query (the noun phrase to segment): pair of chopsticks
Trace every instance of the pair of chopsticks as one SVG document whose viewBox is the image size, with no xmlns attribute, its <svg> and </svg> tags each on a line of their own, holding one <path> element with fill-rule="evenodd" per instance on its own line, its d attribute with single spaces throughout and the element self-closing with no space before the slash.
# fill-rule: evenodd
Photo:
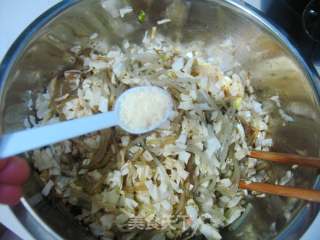
<svg viewBox="0 0 320 240">
<path fill-rule="evenodd" d="M 284 186 L 264 183 L 247 183 L 244 181 L 240 181 L 239 186 L 241 189 L 245 189 L 269 194 L 296 198 L 309 201 L 316 202 L 320 202 L 320 191 L 309 189 L 300 188 Z M 282 153 L 268 152 L 255 151 L 251 151 L 248 155 L 250 157 L 270 161 L 282 164 L 289 164 L 293 165 L 295 164 L 303 166 L 315 168 L 320 169 L 320 158 L 299 156 L 300 155 Z"/>
</svg>

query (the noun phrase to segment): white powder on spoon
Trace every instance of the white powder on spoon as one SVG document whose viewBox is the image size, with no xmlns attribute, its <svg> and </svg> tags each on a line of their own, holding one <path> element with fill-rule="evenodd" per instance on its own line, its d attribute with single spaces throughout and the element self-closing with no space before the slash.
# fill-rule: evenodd
<svg viewBox="0 0 320 240">
<path fill-rule="evenodd" d="M 121 101 L 120 106 L 120 113 L 119 111 L 120 120 L 125 127 L 129 130 L 136 131 L 147 129 L 154 127 L 163 121 L 168 111 L 171 106 L 171 100 L 169 94 L 166 94 L 162 89 L 155 87 L 142 88 L 142 89 L 138 91 L 132 91 L 125 95 Z"/>
</svg>

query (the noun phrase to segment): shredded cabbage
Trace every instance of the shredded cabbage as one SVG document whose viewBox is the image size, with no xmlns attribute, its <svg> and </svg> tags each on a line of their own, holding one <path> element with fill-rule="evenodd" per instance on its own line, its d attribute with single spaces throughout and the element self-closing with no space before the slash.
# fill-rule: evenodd
<svg viewBox="0 0 320 240">
<path fill-rule="evenodd" d="M 120 46 L 110 46 L 96 36 L 90 39 L 86 48 L 74 46 L 76 58 L 83 64 L 72 70 L 65 71 L 61 79 L 54 78 L 45 92 L 37 95 L 35 102 L 36 115 L 28 117 L 38 120 L 31 126 L 36 126 L 85 116 L 112 109 L 116 98 L 126 89 L 139 85 L 155 85 L 165 88 L 174 98 L 174 111 L 168 122 L 153 132 L 140 136 L 133 136 L 117 128 L 98 132 L 39 150 L 34 151 L 32 155 L 34 166 L 39 171 L 41 180 L 46 184 L 43 193 L 50 196 L 50 192 L 55 191 L 63 203 L 80 207 L 82 212 L 78 217 L 84 224 L 88 225 L 94 235 L 113 239 L 118 231 L 127 239 L 136 237 L 148 227 L 158 230 L 147 237 L 154 240 L 203 234 L 207 239 L 222 239 L 218 229 L 225 227 L 235 221 L 244 212 L 246 205 L 244 192 L 238 188 L 239 179 L 267 181 L 268 177 L 264 169 L 256 169 L 256 161 L 245 157 L 250 149 L 268 150 L 272 145 L 272 139 L 267 135 L 271 107 L 257 99 L 248 80 L 242 77 L 246 74 L 234 72 L 226 74 L 224 69 L 232 67 L 232 58 L 221 64 L 211 59 L 221 57 L 201 48 L 205 44 L 200 42 L 178 43 L 157 33 L 155 26 L 151 32 L 146 33 L 140 45 L 126 41 Z M 118 1 L 104 1 L 104 7 L 116 19 L 130 12 L 132 8 L 123 8 L 119 14 L 117 2 Z M 280 115 L 286 122 L 295 120 L 282 110 L 279 97 L 271 97 Z M 233 51 L 232 39 L 228 39 L 217 47 L 226 54 Z M 140 22 L 144 22 L 145 13 L 141 10 L 138 16 Z M 281 182 L 285 184 L 292 175 L 288 174 Z"/>
</svg>

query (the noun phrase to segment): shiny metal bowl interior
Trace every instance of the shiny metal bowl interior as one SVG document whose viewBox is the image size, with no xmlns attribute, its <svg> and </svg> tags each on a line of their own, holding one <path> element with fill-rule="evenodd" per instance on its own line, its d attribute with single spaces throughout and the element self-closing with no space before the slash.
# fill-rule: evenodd
<svg viewBox="0 0 320 240">
<path fill-rule="evenodd" d="M 1 132 L 7 132 L 24 128 L 23 121 L 27 114 L 25 101 L 27 89 L 34 94 L 41 91 L 51 78 L 63 70 L 71 68 L 74 63 L 74 55 L 68 50 L 76 43 L 82 44 L 95 32 L 112 44 L 116 44 L 124 39 L 137 42 L 141 41 L 144 31 L 170 11 L 174 4 L 180 3 L 180 13 L 175 15 L 174 23 L 160 28 L 162 33 L 172 38 L 186 42 L 200 39 L 208 43 L 220 42 L 227 37 L 232 37 L 238 47 L 234 56 L 251 75 L 252 83 L 261 99 L 276 95 L 280 96 L 287 111 L 297 120 L 284 126 L 280 125 L 276 121 L 272 122 L 272 133 L 275 144 L 273 150 L 319 156 L 320 136 L 318 90 L 318 81 L 286 38 L 266 21 L 244 6 L 227 1 L 212 0 L 140 1 L 132 1 L 137 7 L 146 9 L 150 20 L 144 24 L 139 24 L 134 17 L 124 20 L 114 19 L 108 15 L 97 0 L 90 1 L 64 1 L 40 17 L 17 41 L 8 53 L 0 68 L 1 99 L 0 104 Z M 224 239 L 298 239 L 312 221 L 318 210 L 316 205 L 291 199 L 269 196 L 264 199 L 251 199 L 253 209 L 242 224 L 223 230 Z M 48 199 L 42 199 L 40 192 L 42 185 L 35 171 L 25 188 L 25 196 L 21 205 L 13 210 L 17 213 L 24 214 L 26 218 L 20 219 L 29 230 L 39 239 L 94 239 L 87 230 L 73 219 L 72 212 Z M 301 167 L 296 170 L 293 184 L 303 187 L 315 187 L 317 171 Z M 273 166 L 275 176 L 282 176 L 288 168 L 281 166 Z M 125 22 L 129 22 L 134 27 L 134 31 L 125 31 Z M 297 111 L 295 107 L 298 103 L 304 110 Z M 284 211 L 290 211 L 292 216 L 285 216 Z M 275 222 L 275 231 L 271 231 L 270 226 Z"/>
</svg>

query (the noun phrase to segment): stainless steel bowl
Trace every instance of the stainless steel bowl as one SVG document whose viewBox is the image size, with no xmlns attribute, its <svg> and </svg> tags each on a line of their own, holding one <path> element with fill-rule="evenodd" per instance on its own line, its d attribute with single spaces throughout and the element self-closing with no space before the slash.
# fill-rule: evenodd
<svg viewBox="0 0 320 240">
<path fill-rule="evenodd" d="M 303 153 L 319 157 L 320 133 L 319 80 L 312 67 L 308 66 L 287 38 L 272 24 L 241 1 L 201 0 L 132 1 L 136 7 L 146 9 L 149 19 L 147 23 L 139 24 L 134 17 L 128 20 L 134 30 L 127 32 L 124 20 L 111 18 L 101 6 L 99 0 L 85 1 L 70 0 L 61 2 L 41 16 L 25 30 L 9 50 L 0 67 L 0 100 L 1 133 L 24 128 L 23 121 L 27 114 L 25 100 L 28 89 L 34 94 L 41 90 L 53 76 L 74 65 L 74 55 L 68 50 L 76 43 L 83 43 L 91 34 L 96 32 L 114 45 L 124 39 L 138 42 L 142 38 L 144 31 L 159 19 L 170 13 L 174 21 L 169 25 L 161 27 L 161 31 L 167 35 L 185 42 L 198 39 L 208 42 L 218 42 L 228 36 L 233 37 L 238 47 L 234 57 L 251 73 L 252 82 L 261 98 L 269 97 L 277 93 L 284 102 L 284 108 L 294 116 L 296 121 L 285 126 L 279 126 L 275 121 L 272 125 L 272 132 L 275 141 L 274 150 Z M 253 209 L 243 221 L 223 230 L 224 239 L 299 239 L 314 218 L 320 208 L 315 204 L 273 196 L 262 199 L 250 199 Z M 28 230 L 38 239 L 95 239 L 86 229 L 74 220 L 72 213 L 63 206 L 51 199 L 43 199 L 40 193 L 42 185 L 35 171 L 24 189 L 25 194 L 20 205 L 11 209 Z M 296 170 L 293 184 L 303 187 L 319 187 L 316 170 L 301 167 Z M 286 167 L 273 165 L 274 175 L 281 176 L 286 171 Z M 171 13 L 175 5 L 180 8 L 178 13 Z"/>
</svg>

